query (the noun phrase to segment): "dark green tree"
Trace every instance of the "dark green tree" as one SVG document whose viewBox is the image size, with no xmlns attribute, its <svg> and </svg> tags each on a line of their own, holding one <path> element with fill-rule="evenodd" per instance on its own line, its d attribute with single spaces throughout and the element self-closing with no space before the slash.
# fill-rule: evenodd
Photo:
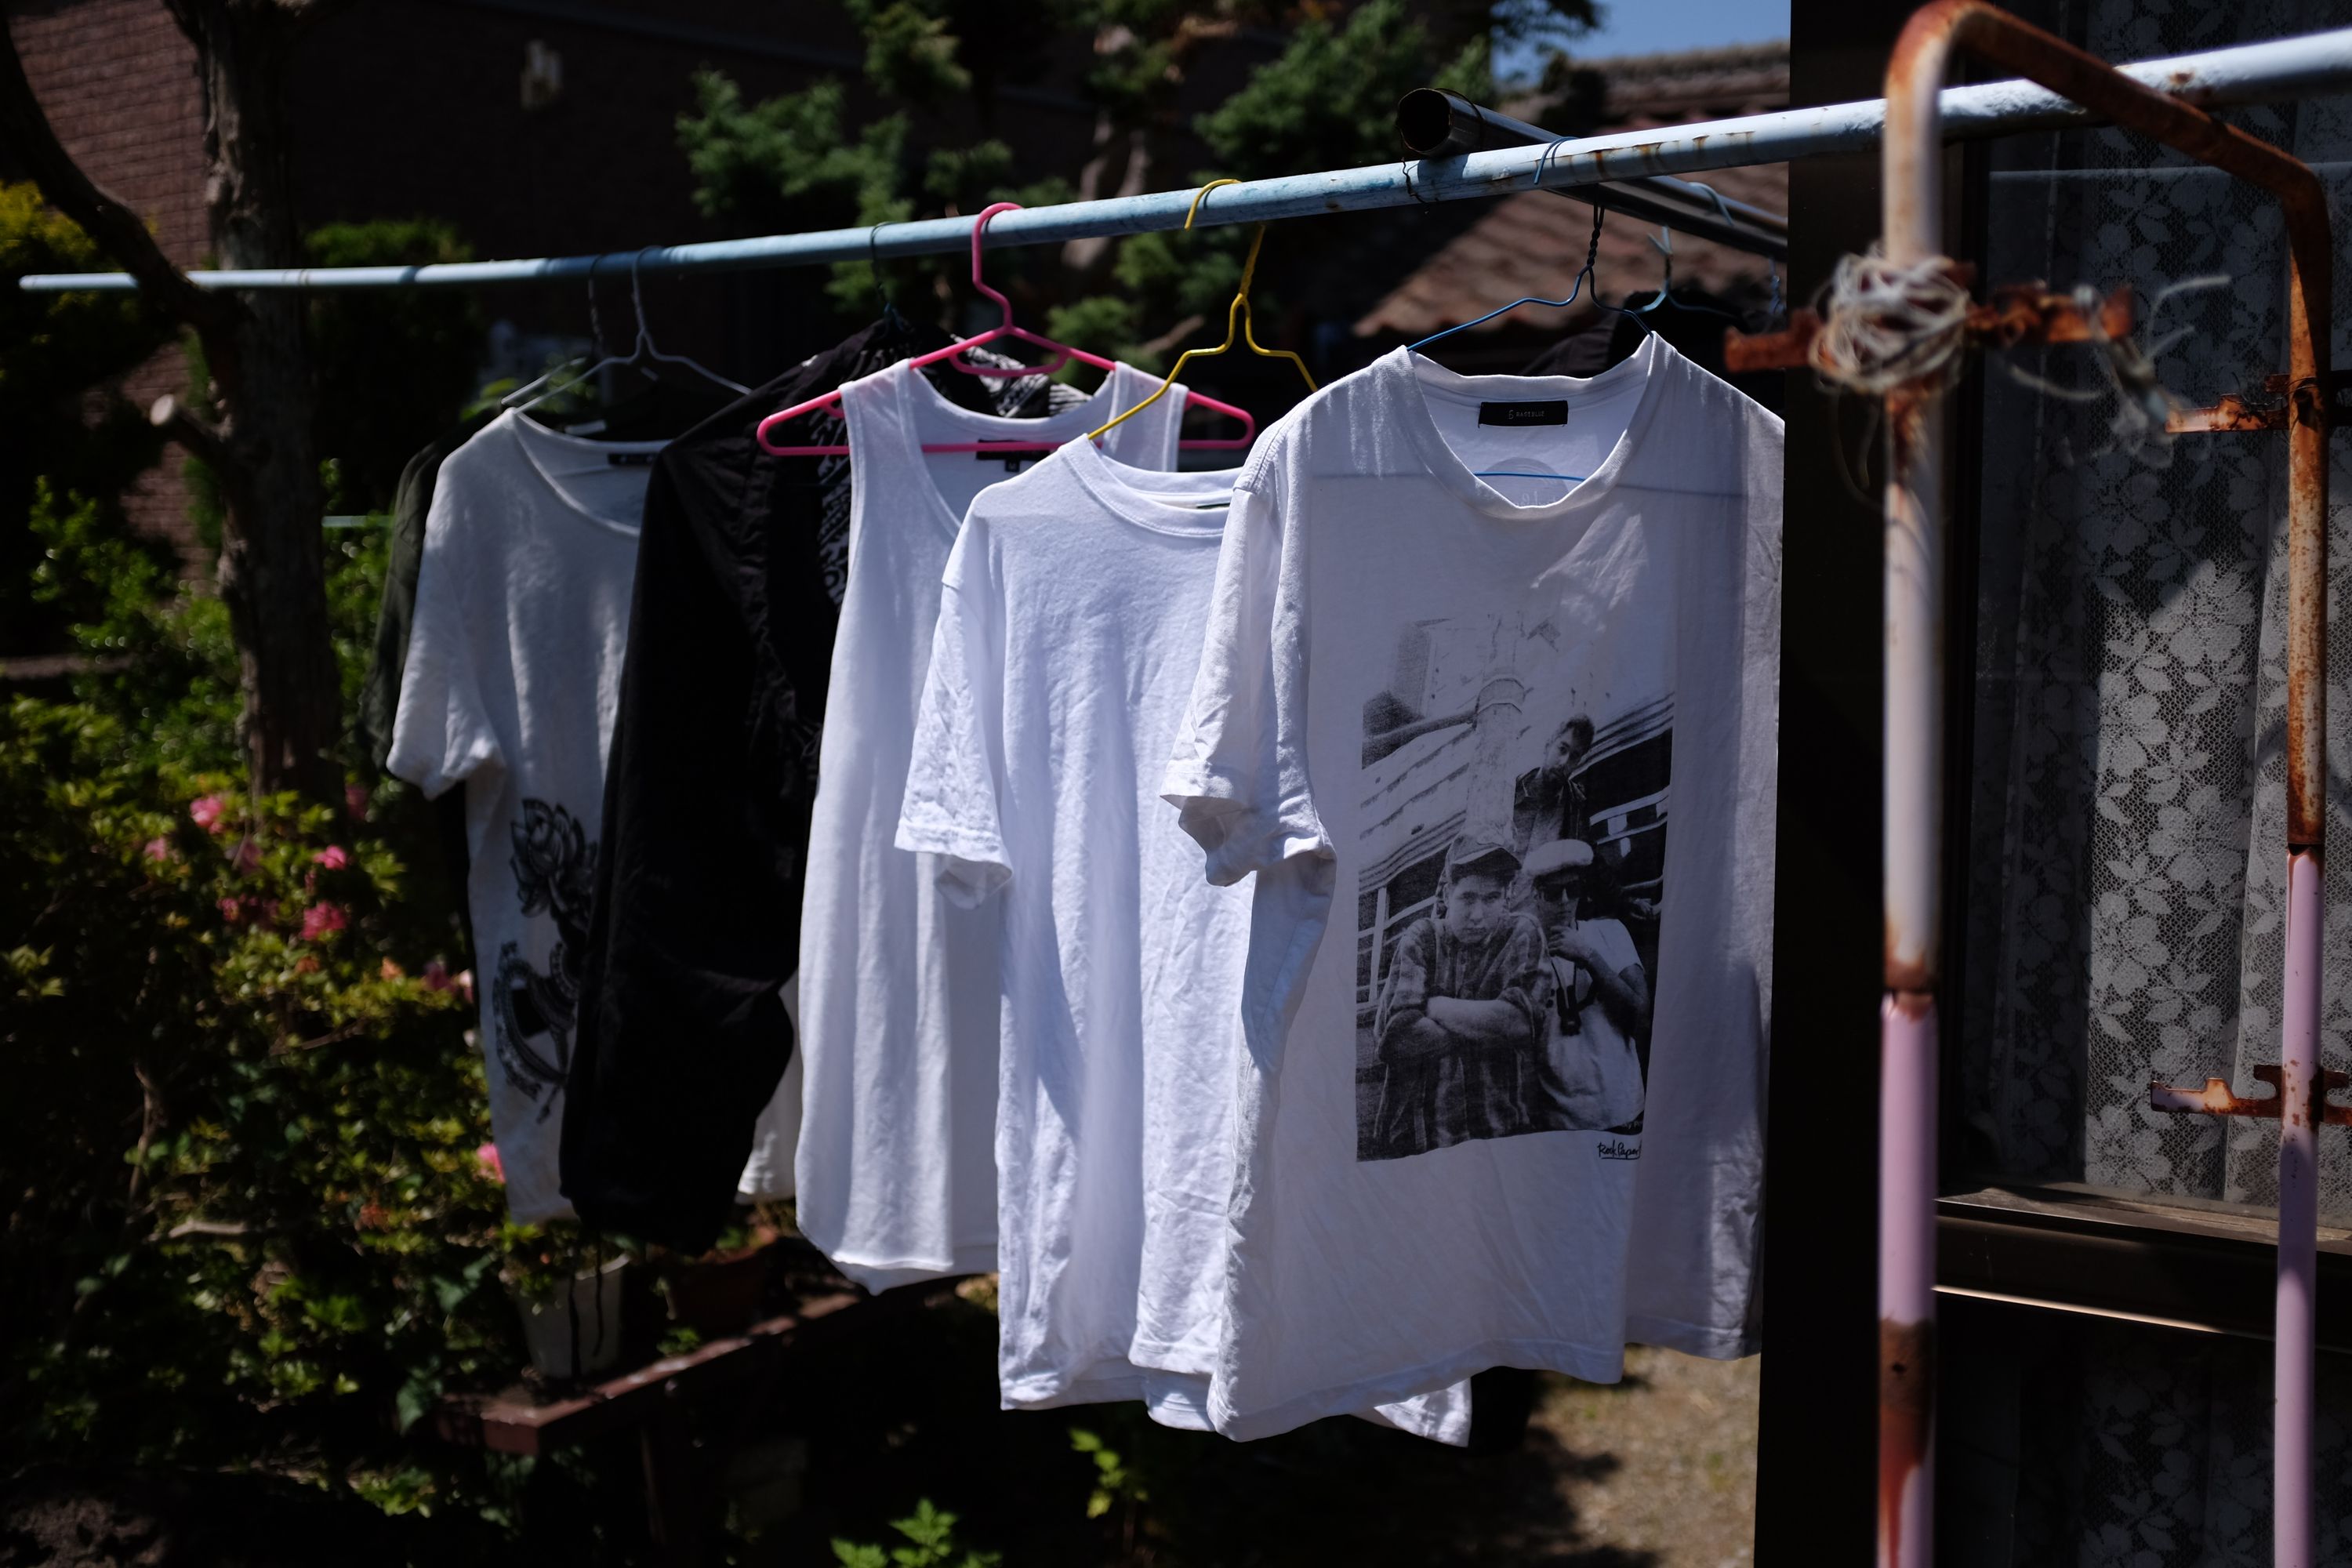
<svg viewBox="0 0 2352 1568">
<path fill-rule="evenodd" d="M 1364 0 L 1355 6 L 1185 3 L 1181 0 L 1055 0 L 1013 10 L 964 0 L 844 0 L 866 41 L 861 98 L 878 100 L 882 111 L 853 125 L 850 84 L 830 79 L 754 104 L 716 72 L 698 79 L 698 109 L 678 126 L 703 211 L 749 232 L 861 225 L 968 212 L 992 199 L 1036 203 L 1162 190 L 1226 174 L 1246 178 L 1377 162 L 1393 155 L 1392 105 L 1406 89 L 1433 82 L 1481 97 L 1490 94 L 1489 44 L 1504 37 L 1564 41 L 1593 22 L 1592 0 L 1526 0 L 1410 6 L 1402 0 Z M 1057 268 L 1020 252 L 996 263 L 1027 311 L 1055 335 L 1147 365 L 1162 365 L 1197 334 L 1218 326 L 1236 280 L 1247 231 L 1215 231 L 1073 241 L 1060 249 Z M 1096 112 L 1091 139 L 1076 173 L 1022 168 L 1003 139 L 1007 88 L 1035 77 L 1056 36 L 1083 39 L 1091 61 L 1081 88 Z M 1248 47 L 1244 33 L 1279 26 L 1290 33 L 1288 43 L 1212 111 L 1187 119 L 1186 88 L 1219 51 Z M 898 300 L 960 298 L 957 262 L 886 264 Z M 845 325 L 870 313 L 875 283 L 862 262 L 838 266 L 831 292 Z M 1259 273 L 1264 295 L 1279 294 L 1291 263 L 1272 255 Z M 1190 167 L 1204 146 L 1213 168 Z"/>
<path fill-rule="evenodd" d="M 44 547 L 31 527 L 38 479 L 82 498 L 120 532 L 122 489 L 158 457 L 162 443 L 144 416 L 106 387 L 172 341 L 173 328 L 138 294 L 27 294 L 16 288 L 16 279 L 32 272 L 93 270 L 103 265 L 99 252 L 77 226 L 46 206 L 33 185 L 0 183 L 0 342 L 9 345 L 0 366 L 0 652 L 47 651 L 61 641 L 66 614 L 34 599 L 30 584 Z M 146 552 L 160 569 L 166 554 L 158 547 Z"/>
<path fill-rule="evenodd" d="M 477 389 L 484 327 L 471 290 L 417 289 L 358 294 L 325 290 L 312 299 L 309 336 L 317 374 L 315 431 L 318 453 L 329 466 L 329 510 L 346 512 L 388 510 L 404 464 L 455 421 Z M 304 247 L 309 262 L 322 268 L 469 261 L 473 254 L 449 225 L 431 218 L 330 225 L 309 233 Z"/>
</svg>

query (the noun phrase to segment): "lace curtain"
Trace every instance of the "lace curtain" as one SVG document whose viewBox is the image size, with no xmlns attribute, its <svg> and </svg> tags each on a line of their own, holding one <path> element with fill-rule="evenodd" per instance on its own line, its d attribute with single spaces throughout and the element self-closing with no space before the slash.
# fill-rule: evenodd
<svg viewBox="0 0 2352 1568">
<path fill-rule="evenodd" d="M 2011 357 L 2041 387 L 1990 366 L 1982 379 L 1985 448 L 1970 891 L 1964 1011 L 1971 1164 L 2011 1175 L 2084 1182 L 2134 1193 L 2268 1204 L 2274 1198 L 2275 1124 L 2149 1112 L 2147 1081 L 2229 1077 L 2242 1092 L 2263 1092 L 2247 1069 L 2277 1059 L 2282 963 L 2285 438 L 2279 434 L 2155 437 L 2135 424 L 2086 350 Z M 2277 205 L 2247 184 L 2189 164 L 2137 138 L 2111 131 L 1999 143 L 1989 212 L 1990 279 L 2137 286 L 2144 306 L 2159 287 L 2213 275 L 2227 282 L 2165 300 L 2153 333 L 2179 336 L 2158 359 L 2164 384 L 2181 400 L 2205 405 L 2284 369 L 2285 246 Z M 2352 22 L 2352 4 L 2154 5 L 2100 0 L 2075 28 L 2103 58 L 2141 58 Z M 2237 123 L 2322 168 L 2340 225 L 2352 220 L 2352 99 L 2236 111 Z M 2337 548 L 2332 568 L 2333 640 L 2328 666 L 2332 842 L 2352 844 L 2341 770 L 2352 739 L 2352 547 Z M 2352 858 L 2329 860 L 2326 1061 L 2352 1067 Z M 2322 1213 L 2352 1223 L 2352 1137 L 2323 1135 Z M 2352 447 L 2337 438 L 2331 483 L 2338 538 L 2352 507 Z"/>
<path fill-rule="evenodd" d="M 2274 1200 L 2275 1122 L 2151 1113 L 2147 1085 L 2227 1077 L 2242 1093 L 2263 1092 L 2248 1069 L 2278 1059 L 2283 932 L 2285 438 L 2281 434 L 2162 437 L 2137 424 L 2088 353 L 2063 348 L 2009 359 L 2040 384 L 1989 366 L 1979 381 L 1984 434 L 1967 924 L 1959 1032 L 1967 1135 L 1954 1168 L 2168 1197 L 2267 1205 Z M 2269 1347 L 2105 1324 L 2067 1330 L 2068 1352 L 2037 1361 L 1998 1337 L 1954 1344 L 1953 1373 L 2021 1376 L 2011 1539 L 1948 1554 L 1947 1561 L 2167 1568 L 2269 1562 Z M 2163 383 L 2181 401 L 2206 405 L 2284 370 L 2285 244 L 2273 201 L 2122 132 L 2006 139 L 1993 148 L 1986 278 L 2137 287 L 2143 309 L 2163 286 L 2216 275 L 2227 283 L 2170 297 L 2152 326 Z M 2107 60 L 2134 60 L 2352 24 L 2352 4 L 2057 0 L 2022 12 Z M 2352 748 L 2352 441 L 2332 444 L 2328 831 L 2334 846 L 2352 846 L 2352 805 L 2342 779 Z M 2232 110 L 2230 120 L 2320 169 L 2342 240 L 2352 219 L 2352 99 Z M 2352 1383 L 2341 1358 L 2322 1358 L 2321 1562 L 2352 1563 L 2352 1481 L 2344 1460 Z M 2329 858 L 2324 1059 L 2352 1068 L 2352 848 Z M 2322 1219 L 2352 1224 L 2352 1130 L 2322 1130 Z M 2352 364 L 2352 339 L 2337 329 L 2335 361 Z"/>
</svg>

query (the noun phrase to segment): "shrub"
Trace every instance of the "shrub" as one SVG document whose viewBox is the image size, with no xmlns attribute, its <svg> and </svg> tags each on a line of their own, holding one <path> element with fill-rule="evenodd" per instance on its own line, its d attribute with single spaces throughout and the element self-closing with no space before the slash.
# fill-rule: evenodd
<svg viewBox="0 0 2352 1568">
<path fill-rule="evenodd" d="M 64 700 L 17 697 L 0 718 L 0 1041 L 12 1078 L 0 1101 L 0 1468 L 32 1458 L 255 1466 L 342 1482 L 397 1511 L 488 1476 L 478 1455 L 399 1441 L 443 1387 L 501 1383 L 524 1363 L 518 1321 L 499 1279 L 562 1267 L 558 1239 L 507 1223 L 497 1178 L 478 1153 L 490 1137 L 452 891 L 408 868 L 432 859 L 432 828 L 412 791 L 353 787 L 341 810 L 247 794 L 236 742 L 234 658 L 218 601 L 154 567 L 86 500 L 41 489 L 37 592 L 73 616 L 75 643 L 93 659 Z M 356 680 L 383 551 L 380 530 L 331 534 L 330 592 L 347 688 Z"/>
</svg>

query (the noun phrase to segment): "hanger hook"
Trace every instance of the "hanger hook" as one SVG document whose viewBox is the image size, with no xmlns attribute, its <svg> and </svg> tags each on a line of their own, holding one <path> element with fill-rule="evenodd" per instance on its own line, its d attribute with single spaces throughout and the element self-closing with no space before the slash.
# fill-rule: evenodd
<svg viewBox="0 0 2352 1568">
<path fill-rule="evenodd" d="M 1570 144 L 1570 139 L 1562 138 L 1549 142 L 1543 148 L 1534 173 L 1531 188 L 1541 188 L 1545 173 L 1560 150 Z"/>
<path fill-rule="evenodd" d="M 894 325 L 900 321 L 894 300 L 879 269 L 878 258 L 878 230 L 891 221 L 886 219 L 876 223 L 869 229 L 869 277 L 875 287 L 885 321 Z"/>
<path fill-rule="evenodd" d="M 1196 193 L 1192 201 L 1182 228 L 1188 231 L 1193 227 L 1195 218 L 1207 194 L 1211 191 L 1221 186 L 1240 184 L 1242 181 L 1233 177 L 1220 177 L 1204 184 Z"/>
<path fill-rule="evenodd" d="M 603 258 L 602 252 L 591 257 L 586 279 L 592 339 L 590 349 L 593 356 L 602 357 L 604 351 L 604 342 L 602 335 L 601 314 L 595 285 L 595 275 Z"/>
<path fill-rule="evenodd" d="M 1003 313 L 1001 330 L 1010 331 L 1013 328 L 1013 313 L 1009 298 L 985 282 L 982 271 L 982 232 L 990 219 L 1000 213 L 1022 210 L 1022 203 L 998 202 L 986 205 L 974 219 L 971 242 L 971 281 L 976 291 L 997 303 Z"/>
<path fill-rule="evenodd" d="M 1662 280 L 1656 296 L 1648 305 L 1638 308 L 1643 314 L 1654 310 L 1667 301 L 1672 289 L 1672 265 L 1674 255 L 1671 228 L 1661 225 L 1658 237 L 1653 237 L 1645 233 L 1643 237 L 1662 258 Z"/>
<path fill-rule="evenodd" d="M 632 254 L 631 260 L 631 289 L 633 308 L 635 314 L 638 342 L 649 350 L 654 347 L 642 300 L 640 268 L 645 250 L 656 247 L 647 246 Z"/>
</svg>

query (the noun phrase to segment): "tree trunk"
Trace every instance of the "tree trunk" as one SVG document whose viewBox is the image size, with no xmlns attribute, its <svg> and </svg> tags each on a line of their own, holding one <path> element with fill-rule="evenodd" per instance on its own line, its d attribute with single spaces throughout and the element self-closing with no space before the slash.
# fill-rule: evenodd
<svg viewBox="0 0 2352 1568">
<path fill-rule="evenodd" d="M 257 791 L 296 790 L 325 804 L 341 799 L 341 770 L 331 752 L 340 735 L 340 688 L 325 602 L 320 487 L 313 442 L 313 386 L 305 339 L 305 309 L 299 293 L 270 290 L 240 297 L 200 289 L 163 252 L 138 215 L 88 177 L 58 140 L 27 81 L 3 10 L 0 14 L 0 143 L 30 170 L 47 200 L 75 220 L 166 312 L 195 331 L 206 354 L 218 424 L 208 423 L 167 396 L 155 405 L 154 420 L 213 469 L 226 509 L 219 583 L 239 650 L 245 735 Z M 230 268 L 299 266 L 286 97 L 297 39 L 335 0 L 166 0 L 176 23 L 194 46 L 204 96 L 210 229 L 218 261 Z"/>
<path fill-rule="evenodd" d="M 306 340 L 304 296 L 293 291 L 257 291 L 205 346 L 221 419 L 217 450 L 199 453 L 215 465 L 226 512 L 218 581 L 239 648 L 245 733 L 257 792 L 293 789 L 321 802 L 340 800 L 342 775 L 332 752 L 341 729 L 341 689 L 327 614 L 321 528 L 322 495 L 313 439 L 313 384 Z M 175 16 L 197 47 L 204 90 L 209 226 L 220 264 L 229 268 L 299 266 L 286 95 L 302 13 L 273 0 L 174 0 Z"/>
</svg>

